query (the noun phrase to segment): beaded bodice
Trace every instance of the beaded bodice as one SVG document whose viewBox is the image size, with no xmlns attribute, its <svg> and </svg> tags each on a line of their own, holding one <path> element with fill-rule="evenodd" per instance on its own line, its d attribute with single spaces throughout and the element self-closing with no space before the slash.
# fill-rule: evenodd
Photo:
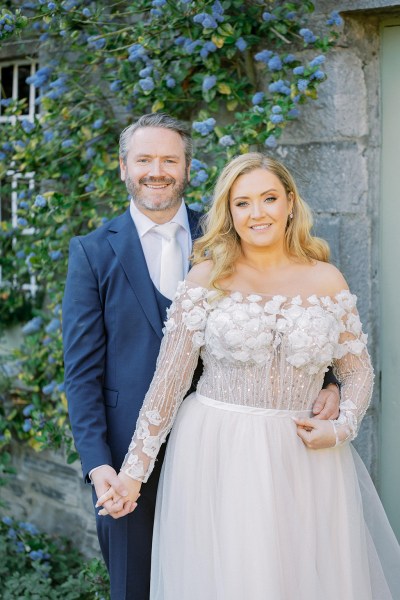
<svg viewBox="0 0 400 600">
<path fill-rule="evenodd" d="M 189 282 L 181 282 L 169 311 L 155 374 L 139 415 L 137 426 L 122 469 L 134 478 L 146 481 L 151 471 L 157 454 L 171 427 L 178 409 L 189 387 L 200 353 L 204 364 L 204 370 L 197 387 L 198 393 L 219 401 L 247 406 L 288 410 L 310 410 L 322 386 L 325 370 L 332 363 L 336 377 L 341 383 L 340 417 L 334 423 L 338 440 L 342 442 L 355 437 L 361 420 L 369 404 L 372 392 L 373 374 L 364 336 L 356 309 L 356 297 L 346 289 L 333 298 L 312 295 L 304 299 L 299 296 L 289 298 L 279 295 L 270 296 L 234 292 L 222 297 L 216 292 Z"/>
</svg>

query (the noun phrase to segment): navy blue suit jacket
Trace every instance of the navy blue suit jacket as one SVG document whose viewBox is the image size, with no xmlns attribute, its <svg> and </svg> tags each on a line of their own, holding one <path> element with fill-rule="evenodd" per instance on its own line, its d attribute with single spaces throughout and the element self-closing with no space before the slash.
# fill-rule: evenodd
<svg viewBox="0 0 400 600">
<path fill-rule="evenodd" d="M 76 447 L 81 458 L 83 473 L 86 479 L 91 469 L 103 464 L 108 464 L 119 470 L 134 431 L 138 414 L 153 376 L 162 336 L 163 324 L 138 234 L 128 209 L 126 212 L 88 235 L 71 239 L 68 273 L 63 303 L 63 328 L 66 394 L 68 399 L 70 419 Z M 193 240 L 198 234 L 199 214 L 187 209 Z"/>
</svg>

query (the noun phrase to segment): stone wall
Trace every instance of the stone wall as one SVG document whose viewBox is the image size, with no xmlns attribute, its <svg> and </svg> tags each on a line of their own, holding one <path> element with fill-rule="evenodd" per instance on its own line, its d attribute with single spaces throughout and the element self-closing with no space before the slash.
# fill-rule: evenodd
<svg viewBox="0 0 400 600">
<path fill-rule="evenodd" d="M 378 327 L 379 323 L 379 289 L 378 248 L 381 128 L 380 121 L 380 21 L 383 16 L 400 14 L 400 2 L 355 0 L 351 2 L 324 0 L 316 1 L 315 21 L 323 19 L 333 10 L 343 10 L 345 24 L 339 45 L 329 55 L 326 65 L 328 79 L 320 89 L 320 99 L 303 109 L 302 121 L 286 130 L 278 154 L 295 174 L 302 195 L 311 204 L 316 216 L 316 232 L 330 242 L 333 261 L 344 273 L 353 292 L 358 295 L 360 315 L 367 331 L 376 372 L 379 373 Z M 92 511 L 90 487 L 82 483 L 78 465 L 66 466 L 62 457 L 51 453 L 36 454 L 14 446 L 13 455 L 17 473 L 9 488 L 1 491 L 18 517 L 32 521 L 45 530 L 59 532 L 71 536 L 88 555 L 98 552 Z M 363 423 L 361 432 L 356 444 L 372 476 L 377 480 L 379 437 L 379 385 L 376 385 L 373 403 Z"/>
</svg>

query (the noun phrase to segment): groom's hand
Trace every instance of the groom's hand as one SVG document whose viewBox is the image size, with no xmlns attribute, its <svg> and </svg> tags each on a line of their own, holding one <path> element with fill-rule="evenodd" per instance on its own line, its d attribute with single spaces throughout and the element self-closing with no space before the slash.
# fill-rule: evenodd
<svg viewBox="0 0 400 600">
<path fill-rule="evenodd" d="M 333 419 L 333 420 L 337 419 L 339 415 L 340 395 L 338 386 L 334 384 L 329 384 L 327 387 L 321 390 L 313 406 L 313 414 L 315 419 L 326 420 Z"/>
<path fill-rule="evenodd" d="M 107 501 L 103 506 L 112 517 L 114 513 L 118 513 L 118 516 L 124 516 L 133 510 L 132 509 L 131 501 L 127 500 L 128 492 L 126 488 L 114 469 L 108 465 L 104 465 L 93 471 L 91 478 L 95 488 L 96 494 L 98 499 L 111 489 L 112 487 L 114 491 L 114 498 Z"/>
</svg>

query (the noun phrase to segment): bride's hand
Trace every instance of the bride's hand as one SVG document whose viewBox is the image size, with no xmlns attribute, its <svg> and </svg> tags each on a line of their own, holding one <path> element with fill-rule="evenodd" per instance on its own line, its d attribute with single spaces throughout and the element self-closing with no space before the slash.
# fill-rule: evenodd
<svg viewBox="0 0 400 600">
<path fill-rule="evenodd" d="M 329 421 L 324 421 L 311 418 L 307 419 L 293 418 L 297 426 L 297 434 L 308 448 L 313 449 L 320 449 L 332 447 L 336 445 L 336 436 L 333 424 Z"/>
<path fill-rule="evenodd" d="M 99 515 L 104 516 L 108 514 L 114 518 L 119 518 L 133 511 L 137 505 L 137 501 L 140 496 L 140 490 L 142 483 L 128 476 L 123 472 L 119 472 L 118 477 L 121 481 L 128 492 L 127 496 L 121 497 L 112 487 L 104 494 L 97 499 L 96 508 L 103 506 L 103 508 L 99 511 Z M 110 500 L 112 500 L 115 505 L 119 508 L 119 504 L 123 501 L 123 506 L 122 510 L 110 511 L 104 508 L 104 504 Z"/>
</svg>

